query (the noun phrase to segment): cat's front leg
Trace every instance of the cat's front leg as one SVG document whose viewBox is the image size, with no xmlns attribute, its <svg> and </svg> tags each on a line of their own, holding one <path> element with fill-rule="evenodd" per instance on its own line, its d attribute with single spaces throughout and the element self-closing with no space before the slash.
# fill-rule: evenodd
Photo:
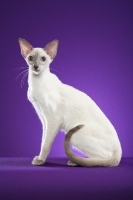
<svg viewBox="0 0 133 200">
<path fill-rule="evenodd" d="M 39 156 L 35 156 L 33 160 L 32 159 L 32 164 L 35 165 L 43 165 L 44 163 L 44 161 L 39 159 Z"/>
<path fill-rule="evenodd" d="M 33 165 L 42 165 L 44 164 L 49 153 L 54 140 L 57 133 L 58 133 L 59 127 L 57 124 L 58 124 L 56 120 L 53 122 L 52 120 L 48 120 L 50 121 L 47 121 L 46 130 L 43 129 L 43 133 L 42 140 L 41 148 L 39 156 L 35 156 L 32 162 Z"/>
</svg>

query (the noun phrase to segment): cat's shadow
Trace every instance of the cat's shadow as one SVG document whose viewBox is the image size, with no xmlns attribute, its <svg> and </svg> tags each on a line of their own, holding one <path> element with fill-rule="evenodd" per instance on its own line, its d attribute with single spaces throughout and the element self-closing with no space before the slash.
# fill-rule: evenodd
<svg viewBox="0 0 133 200">
<path fill-rule="evenodd" d="M 16 169 L 14 168 L 18 169 L 25 168 L 29 169 L 46 168 L 57 168 L 62 167 L 60 168 L 65 168 L 72 167 L 67 165 L 68 159 L 66 158 L 62 158 L 56 159 L 58 158 L 48 159 L 45 164 L 39 166 L 35 166 L 31 164 L 32 160 L 31 158 L 0 158 L 0 169 L 6 170 L 9 169 Z M 77 165 L 76 167 L 78 167 Z"/>
</svg>

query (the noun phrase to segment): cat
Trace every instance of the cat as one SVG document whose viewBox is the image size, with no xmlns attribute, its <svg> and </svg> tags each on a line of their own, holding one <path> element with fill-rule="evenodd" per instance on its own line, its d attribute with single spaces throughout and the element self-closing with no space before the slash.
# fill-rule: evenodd
<svg viewBox="0 0 133 200">
<path fill-rule="evenodd" d="M 50 151 L 53 142 L 59 130 L 63 130 L 66 134 L 64 143 L 65 151 L 70 160 L 68 161 L 68 165 L 73 166 L 77 165 L 86 166 L 118 166 L 120 162 L 122 154 L 122 150 L 120 142 L 117 134 L 112 124 L 101 110 L 91 98 L 86 94 L 78 90 L 71 86 L 65 84 L 60 81 L 57 76 L 50 72 L 50 65 L 57 53 L 58 47 L 58 40 L 54 40 L 49 43 L 43 48 L 33 48 L 30 43 L 20 37 L 19 42 L 21 53 L 29 67 L 28 72 L 28 86 L 29 84 L 27 95 L 29 100 L 32 104 L 36 111 L 41 121 L 43 129 L 42 139 L 40 153 L 37 157 L 36 155 L 32 161 L 32 165 L 43 165 L 45 162 Z M 88 158 L 84 158 L 77 156 L 71 151 L 70 146 L 70 141 L 74 147 L 88 156 Z"/>
</svg>

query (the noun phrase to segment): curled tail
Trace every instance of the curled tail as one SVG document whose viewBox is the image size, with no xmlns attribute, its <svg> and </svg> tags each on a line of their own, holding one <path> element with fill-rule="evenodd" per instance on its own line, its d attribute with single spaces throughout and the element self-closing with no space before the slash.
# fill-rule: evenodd
<svg viewBox="0 0 133 200">
<path fill-rule="evenodd" d="M 66 155 L 67 155 L 70 160 L 71 161 L 76 164 L 78 165 L 85 166 L 117 166 L 119 164 L 120 160 L 119 152 L 115 151 L 114 152 L 111 158 L 109 159 L 93 158 L 86 158 L 80 157 L 76 155 L 72 152 L 70 148 L 70 144 L 71 136 L 76 132 L 81 129 L 84 125 L 79 125 L 75 127 L 68 131 L 68 132 L 65 137 L 64 146 Z"/>
</svg>

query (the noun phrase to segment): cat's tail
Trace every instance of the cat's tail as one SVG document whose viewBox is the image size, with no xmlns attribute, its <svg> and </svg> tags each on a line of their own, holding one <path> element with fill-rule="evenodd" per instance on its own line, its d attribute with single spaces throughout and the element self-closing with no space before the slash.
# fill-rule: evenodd
<svg viewBox="0 0 133 200">
<path fill-rule="evenodd" d="M 80 157 L 76 155 L 71 151 L 70 144 L 70 140 L 72 135 L 83 127 L 85 125 L 79 125 L 75 127 L 68 131 L 68 132 L 65 137 L 64 145 L 65 151 L 67 155 L 71 162 L 77 165 L 86 166 L 117 166 L 119 164 L 120 160 L 120 155 L 119 151 L 114 151 L 114 152 L 111 158 L 109 159 L 93 158 L 86 158 Z"/>
</svg>

